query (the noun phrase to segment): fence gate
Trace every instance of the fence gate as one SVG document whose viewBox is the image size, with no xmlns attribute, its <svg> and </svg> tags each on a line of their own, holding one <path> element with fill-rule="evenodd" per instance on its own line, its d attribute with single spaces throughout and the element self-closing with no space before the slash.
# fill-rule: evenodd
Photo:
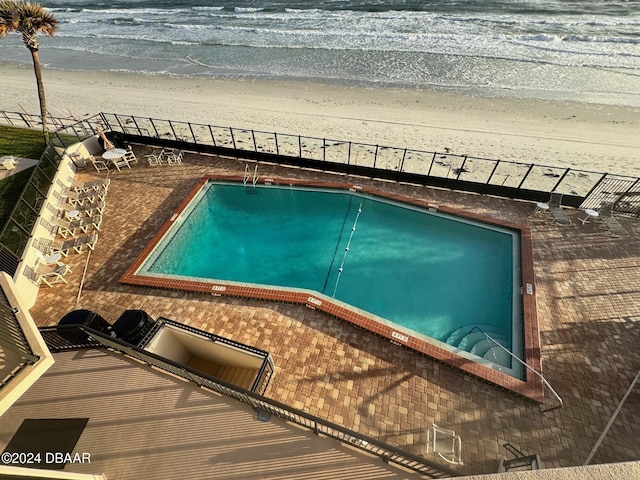
<svg viewBox="0 0 640 480">
<path fill-rule="evenodd" d="M 581 209 L 596 209 L 600 208 L 602 204 L 608 202 L 613 205 L 613 213 L 627 214 L 629 215 L 640 216 L 640 184 L 639 180 L 635 178 L 623 177 L 607 176 L 592 190 L 579 207 Z"/>
</svg>

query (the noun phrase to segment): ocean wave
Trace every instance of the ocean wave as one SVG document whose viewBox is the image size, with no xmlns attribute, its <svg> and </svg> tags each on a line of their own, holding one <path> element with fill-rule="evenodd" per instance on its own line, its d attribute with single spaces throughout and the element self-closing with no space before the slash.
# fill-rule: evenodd
<svg viewBox="0 0 640 480">
<path fill-rule="evenodd" d="M 220 11 L 224 10 L 225 6 L 208 7 L 210 6 L 195 6 L 190 8 L 195 11 Z"/>
<path fill-rule="evenodd" d="M 240 13 L 247 12 L 249 13 L 260 12 L 266 9 L 263 7 L 234 7 L 234 11 Z"/>
</svg>

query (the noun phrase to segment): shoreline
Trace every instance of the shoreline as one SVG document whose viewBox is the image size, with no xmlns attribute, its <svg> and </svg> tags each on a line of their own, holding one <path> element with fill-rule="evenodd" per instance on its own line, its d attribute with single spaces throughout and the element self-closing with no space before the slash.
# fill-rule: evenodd
<svg viewBox="0 0 640 480">
<path fill-rule="evenodd" d="M 388 87 L 368 88 L 301 81 L 223 79 L 221 78 L 42 69 L 48 110 L 53 116 L 80 116 L 105 112 L 249 129 L 427 151 L 449 151 L 454 154 L 625 175 L 640 176 L 640 165 L 636 165 L 640 142 L 640 108 L 553 100 L 529 100 L 499 97 L 483 97 L 428 90 Z M 39 109 L 33 67 L 0 63 L 4 93 L 0 95 L 0 110 L 36 113 Z"/>
</svg>

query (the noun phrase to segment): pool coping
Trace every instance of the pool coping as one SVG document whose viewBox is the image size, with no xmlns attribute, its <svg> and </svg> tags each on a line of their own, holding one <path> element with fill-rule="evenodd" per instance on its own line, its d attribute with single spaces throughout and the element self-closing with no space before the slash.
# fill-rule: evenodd
<svg viewBox="0 0 640 480">
<path fill-rule="evenodd" d="M 433 211 L 506 228 L 520 232 L 522 291 L 523 334 L 525 363 L 529 366 L 525 370 L 525 380 L 521 380 L 487 366 L 472 361 L 444 348 L 403 332 L 397 332 L 391 327 L 313 293 L 287 290 L 279 287 L 275 289 L 238 285 L 232 282 L 166 278 L 135 275 L 137 271 L 179 216 L 208 181 L 243 182 L 243 176 L 215 175 L 204 175 L 120 278 L 119 282 L 124 284 L 236 297 L 297 304 L 327 313 L 384 338 L 397 345 L 401 345 L 482 380 L 539 403 L 544 402 L 544 387 L 541 378 L 532 371 L 541 372 L 541 353 L 535 293 L 535 279 L 531 231 L 528 226 L 456 209 L 436 203 L 348 183 L 314 181 L 278 178 L 260 178 L 258 184 L 314 187 L 359 192 Z"/>
</svg>

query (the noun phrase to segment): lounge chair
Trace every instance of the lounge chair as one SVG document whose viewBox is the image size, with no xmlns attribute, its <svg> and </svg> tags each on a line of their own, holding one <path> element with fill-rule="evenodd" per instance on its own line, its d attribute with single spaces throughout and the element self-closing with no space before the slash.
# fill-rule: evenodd
<svg viewBox="0 0 640 480">
<path fill-rule="evenodd" d="M 463 464 L 461 456 L 461 438 L 452 430 L 445 429 L 433 424 L 431 428 L 427 430 L 427 434 L 426 453 L 429 453 L 429 450 L 439 456 L 444 460 L 449 463 L 461 465 Z"/>
<path fill-rule="evenodd" d="M 176 151 L 172 149 L 168 150 L 165 150 L 165 156 L 168 164 L 181 164 L 184 155 L 184 151 L 182 150 Z"/>
<path fill-rule="evenodd" d="M 127 151 L 127 152 L 124 157 L 124 158 L 129 164 L 134 163 L 138 163 L 137 157 L 133 151 L 131 146 L 129 144 Z"/>
<path fill-rule="evenodd" d="M 98 160 L 93 157 L 93 155 L 89 156 L 89 160 L 93 166 L 98 172 L 105 171 L 109 172 L 109 167 L 107 163 L 102 160 Z"/>
<path fill-rule="evenodd" d="M 160 150 L 155 150 L 150 154 L 145 155 L 145 158 L 150 166 L 160 165 L 160 164 L 164 163 L 164 157 L 165 153 L 164 149 Z"/>
<path fill-rule="evenodd" d="M 98 214 L 91 216 L 80 216 L 76 218 L 68 220 L 62 219 L 58 222 L 58 228 L 57 233 L 66 238 L 70 236 L 75 236 L 78 229 L 87 234 L 91 230 L 99 230 L 102 220 L 102 215 L 98 213 Z"/>
<path fill-rule="evenodd" d="M 615 236 L 628 236 L 629 234 L 622 226 L 618 221 L 613 215 L 613 203 L 609 202 L 604 202 L 606 203 L 602 203 L 600 208 L 598 211 L 599 217 L 608 229 L 611 234 Z"/>
<path fill-rule="evenodd" d="M 105 207 L 105 202 L 103 199 L 99 199 L 92 202 L 82 204 L 76 207 L 77 210 L 84 213 L 89 216 L 93 216 L 97 214 L 102 214 Z"/>
<path fill-rule="evenodd" d="M 78 253 L 83 253 L 85 245 L 89 250 L 94 250 L 97 240 L 98 236 L 96 232 L 91 233 L 84 236 L 76 238 L 74 244 L 72 248 Z"/>
<path fill-rule="evenodd" d="M 572 224 L 571 220 L 567 216 L 561 206 L 562 197 L 562 193 L 552 192 L 548 201 L 549 211 L 553 216 L 555 220 L 558 224 L 567 226 Z"/>
<path fill-rule="evenodd" d="M 66 202 L 70 205 L 74 206 L 74 208 L 83 204 L 87 201 L 91 203 L 95 201 L 96 197 L 99 198 L 104 196 L 104 194 L 101 194 L 92 189 L 87 191 L 75 191 L 71 190 L 66 193 Z"/>
<path fill-rule="evenodd" d="M 43 283 L 49 286 L 52 286 L 57 283 L 68 283 L 64 276 L 65 275 L 70 272 L 70 268 L 65 264 L 61 262 L 57 262 L 52 264 L 47 264 L 39 263 L 34 270 L 37 275 L 37 282 L 39 285 Z"/>
<path fill-rule="evenodd" d="M 108 178 L 82 183 L 74 182 L 72 185 L 72 189 L 77 192 L 86 192 L 84 193 L 93 192 L 105 194 L 110 183 L 110 179 Z"/>
</svg>

